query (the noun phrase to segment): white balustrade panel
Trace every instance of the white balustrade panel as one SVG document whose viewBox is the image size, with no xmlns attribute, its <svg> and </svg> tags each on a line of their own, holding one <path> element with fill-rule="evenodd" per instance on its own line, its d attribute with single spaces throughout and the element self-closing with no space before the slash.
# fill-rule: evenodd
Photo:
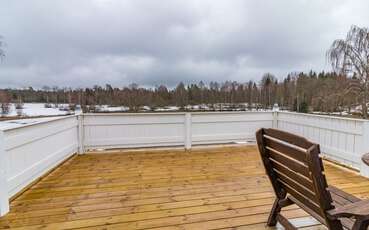
<svg viewBox="0 0 369 230">
<path fill-rule="evenodd" d="M 183 145 L 185 138 L 185 113 L 151 113 L 149 114 L 83 114 L 84 140 L 84 145 L 85 149 L 108 148 L 119 148 L 142 147 L 169 146 L 174 146 Z"/>
<path fill-rule="evenodd" d="M 287 112 L 278 112 L 277 117 L 277 126 L 279 129 L 294 133 L 303 136 L 316 143 L 320 144 L 321 152 L 325 154 L 329 158 L 337 161 L 343 164 L 357 168 L 360 168 L 361 159 L 360 159 L 365 152 L 365 142 L 369 142 L 369 140 L 364 140 L 365 125 L 368 121 L 360 119 L 341 118 L 337 117 L 308 114 Z"/>
<path fill-rule="evenodd" d="M 5 155 L 2 159 L 6 160 L 6 177 L 9 197 L 14 195 L 36 179 L 76 152 L 78 148 L 78 125 L 77 116 L 70 116 L 68 117 L 56 118 L 51 120 L 4 130 L 4 148 L 3 152 Z"/>
<path fill-rule="evenodd" d="M 321 151 L 329 158 L 346 165 L 360 169 L 362 175 L 369 176 L 369 168 L 361 162 L 360 158 L 364 153 L 369 152 L 369 121 L 364 120 L 288 112 L 227 112 L 163 113 L 128 114 L 87 114 L 55 118 L 50 118 L 26 125 L 10 123 L 0 134 L 0 216 L 9 211 L 8 198 L 14 195 L 45 173 L 76 152 L 83 153 L 84 149 L 88 150 L 97 149 L 172 146 L 183 146 L 189 150 L 192 145 L 255 141 L 255 132 L 260 128 L 269 128 L 273 127 L 303 136 L 321 146 Z"/>
<path fill-rule="evenodd" d="M 217 113 L 192 113 L 192 145 L 201 144 L 225 143 L 236 142 L 255 141 L 255 133 L 260 127 L 271 128 L 273 123 L 273 112 L 221 112 Z"/>
</svg>

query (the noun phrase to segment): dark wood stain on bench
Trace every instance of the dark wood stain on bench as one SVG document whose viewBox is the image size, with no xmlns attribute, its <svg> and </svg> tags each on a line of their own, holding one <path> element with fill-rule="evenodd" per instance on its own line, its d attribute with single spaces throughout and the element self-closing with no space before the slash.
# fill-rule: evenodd
<svg viewBox="0 0 369 230">
<path fill-rule="evenodd" d="M 319 145 L 312 142 L 302 137 L 286 132 L 274 129 L 260 129 L 256 134 L 258 146 L 265 169 L 273 187 L 276 197 L 275 201 L 269 216 L 267 224 L 270 226 L 275 226 L 277 221 L 287 229 L 298 229 L 281 214 L 281 209 L 294 203 L 330 229 L 337 230 L 346 228 L 351 229 L 367 229 L 369 222 L 369 200 L 363 201 L 356 197 L 327 184 L 322 161 L 319 155 L 320 151 Z"/>
</svg>

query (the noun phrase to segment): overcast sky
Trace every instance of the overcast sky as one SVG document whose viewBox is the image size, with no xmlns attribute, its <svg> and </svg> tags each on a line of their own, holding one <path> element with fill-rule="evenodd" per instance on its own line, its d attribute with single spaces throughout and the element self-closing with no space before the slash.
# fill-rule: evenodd
<svg viewBox="0 0 369 230">
<path fill-rule="evenodd" d="M 0 63 L 0 87 L 21 87 L 28 86 L 41 87 L 45 85 L 69 86 L 74 87 L 111 84 L 118 87 L 135 82 L 142 86 L 153 86 L 161 84 L 172 86 L 179 82 L 218 81 L 234 80 L 245 82 L 251 79 L 258 81 L 264 72 L 270 72 L 282 79 L 288 72 L 316 70 L 331 70 L 325 59 L 325 53 L 334 39 L 343 38 L 351 25 L 369 26 L 369 0 L 363 0 L 256 0 L 252 1 L 244 0 L 114 0 L 50 0 L 0 0 L 0 34 L 6 44 L 4 48 L 6 56 Z"/>
</svg>

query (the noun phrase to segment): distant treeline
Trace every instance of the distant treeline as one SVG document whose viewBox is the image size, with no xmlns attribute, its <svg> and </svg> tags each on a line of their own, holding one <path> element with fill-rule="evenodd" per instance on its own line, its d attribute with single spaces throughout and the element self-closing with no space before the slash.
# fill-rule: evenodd
<svg viewBox="0 0 369 230">
<path fill-rule="evenodd" d="M 318 73 L 311 71 L 308 73 L 294 73 L 289 75 L 280 81 L 273 75 L 269 73 L 263 75 L 260 82 L 251 81 L 244 83 L 232 81 L 220 82 L 211 82 L 206 84 L 201 81 L 196 84 L 191 84 L 187 85 L 180 83 L 174 88 L 169 88 L 163 85 L 158 86 L 154 88 L 145 88 L 135 84 L 124 87 L 114 87 L 108 84 L 104 86 L 95 86 L 91 88 L 76 89 L 68 88 L 48 87 L 46 86 L 41 89 L 3 89 L 0 94 L 1 103 L 38 102 L 53 104 L 65 103 L 70 104 L 80 104 L 85 111 L 92 108 L 97 105 L 127 106 L 132 111 L 139 111 L 140 107 L 145 106 L 153 107 L 176 106 L 183 108 L 187 105 L 195 105 L 204 104 L 211 105 L 219 103 L 228 103 L 232 104 L 245 103 L 250 108 L 270 108 L 276 103 L 282 108 L 294 111 L 307 112 L 311 110 L 325 112 L 335 112 L 344 110 L 348 110 L 354 105 L 358 104 L 355 88 L 355 78 L 350 78 L 331 72 L 327 73 L 323 72 Z"/>
</svg>

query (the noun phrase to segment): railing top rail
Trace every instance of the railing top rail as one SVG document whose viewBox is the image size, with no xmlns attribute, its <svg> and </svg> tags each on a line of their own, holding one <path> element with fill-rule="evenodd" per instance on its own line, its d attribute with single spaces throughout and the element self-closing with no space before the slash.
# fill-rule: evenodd
<svg viewBox="0 0 369 230">
<path fill-rule="evenodd" d="M 186 113 L 190 113 L 194 115 L 220 114 L 246 114 L 255 113 L 253 114 L 262 113 L 273 113 L 273 111 L 208 111 L 206 112 L 161 112 L 139 113 L 85 113 L 81 115 L 86 116 L 142 116 L 165 115 L 185 115 Z M 42 118 L 30 119 L 33 121 L 22 123 L 21 120 L 13 121 L 4 121 L 8 124 L 3 127 L 0 126 L 0 130 L 3 131 L 22 128 L 32 126 L 39 124 L 46 123 L 78 116 L 80 115 L 69 115 L 68 116 L 46 117 Z M 348 121 L 365 122 L 369 122 L 368 120 L 356 118 L 350 118 L 334 116 L 316 114 L 300 113 L 285 111 L 279 111 L 276 113 L 296 115 L 310 117 L 318 117 L 328 119 L 335 119 Z"/>
<path fill-rule="evenodd" d="M 84 113 L 80 115 L 87 116 L 125 116 L 150 115 L 184 115 L 187 113 L 183 112 L 144 112 L 140 113 L 120 112 L 103 112 L 99 113 Z"/>
<path fill-rule="evenodd" d="M 273 113 L 273 111 L 207 111 L 205 112 L 160 112 L 138 113 L 85 113 L 81 115 L 86 116 L 142 116 L 165 115 L 185 115 L 186 113 L 190 113 L 194 115 L 220 114 L 246 114 L 255 113 L 253 114 L 262 113 Z M 80 115 L 67 115 L 69 116 L 46 117 L 31 119 L 33 121 L 24 123 L 20 122 L 23 120 L 11 121 L 3 121 L 7 124 L 3 127 L 0 126 L 0 131 L 4 131 L 32 126 L 39 124 L 46 123 L 78 116 Z M 334 116 L 316 114 L 300 113 L 285 111 L 279 111 L 276 113 L 296 115 L 310 117 L 318 117 L 328 119 L 336 119 L 349 121 L 364 122 L 369 122 L 368 120 L 356 118 L 350 118 Z"/>
<path fill-rule="evenodd" d="M 70 118 L 72 117 L 76 117 L 79 115 L 69 115 L 65 116 L 48 117 L 38 118 L 31 118 L 27 120 L 34 120 L 28 123 L 21 123 L 22 120 L 17 120 L 3 121 L 9 125 L 10 126 L 0 127 L 0 131 L 6 131 L 28 127 L 33 126 L 40 124 L 52 122 Z"/>
<path fill-rule="evenodd" d="M 191 114 L 200 115 L 205 114 L 203 115 L 210 114 L 238 114 L 255 113 L 273 113 L 273 111 L 269 110 L 271 111 L 215 111 L 199 112 L 191 112 Z"/>
<path fill-rule="evenodd" d="M 189 113 L 197 115 L 216 114 L 237 114 L 256 113 L 271 113 L 274 111 L 210 111 L 202 112 L 198 111 L 200 112 L 152 112 L 132 113 L 84 113 L 81 115 L 86 116 L 127 116 L 146 115 L 184 115 L 187 113 Z"/>
<path fill-rule="evenodd" d="M 351 118 L 343 117 L 328 115 L 315 114 L 307 113 L 301 113 L 286 111 L 278 111 L 278 113 L 292 114 L 304 116 L 311 116 L 324 118 L 333 119 L 346 120 L 362 122 L 369 122 L 369 120 L 357 118 Z"/>
</svg>

